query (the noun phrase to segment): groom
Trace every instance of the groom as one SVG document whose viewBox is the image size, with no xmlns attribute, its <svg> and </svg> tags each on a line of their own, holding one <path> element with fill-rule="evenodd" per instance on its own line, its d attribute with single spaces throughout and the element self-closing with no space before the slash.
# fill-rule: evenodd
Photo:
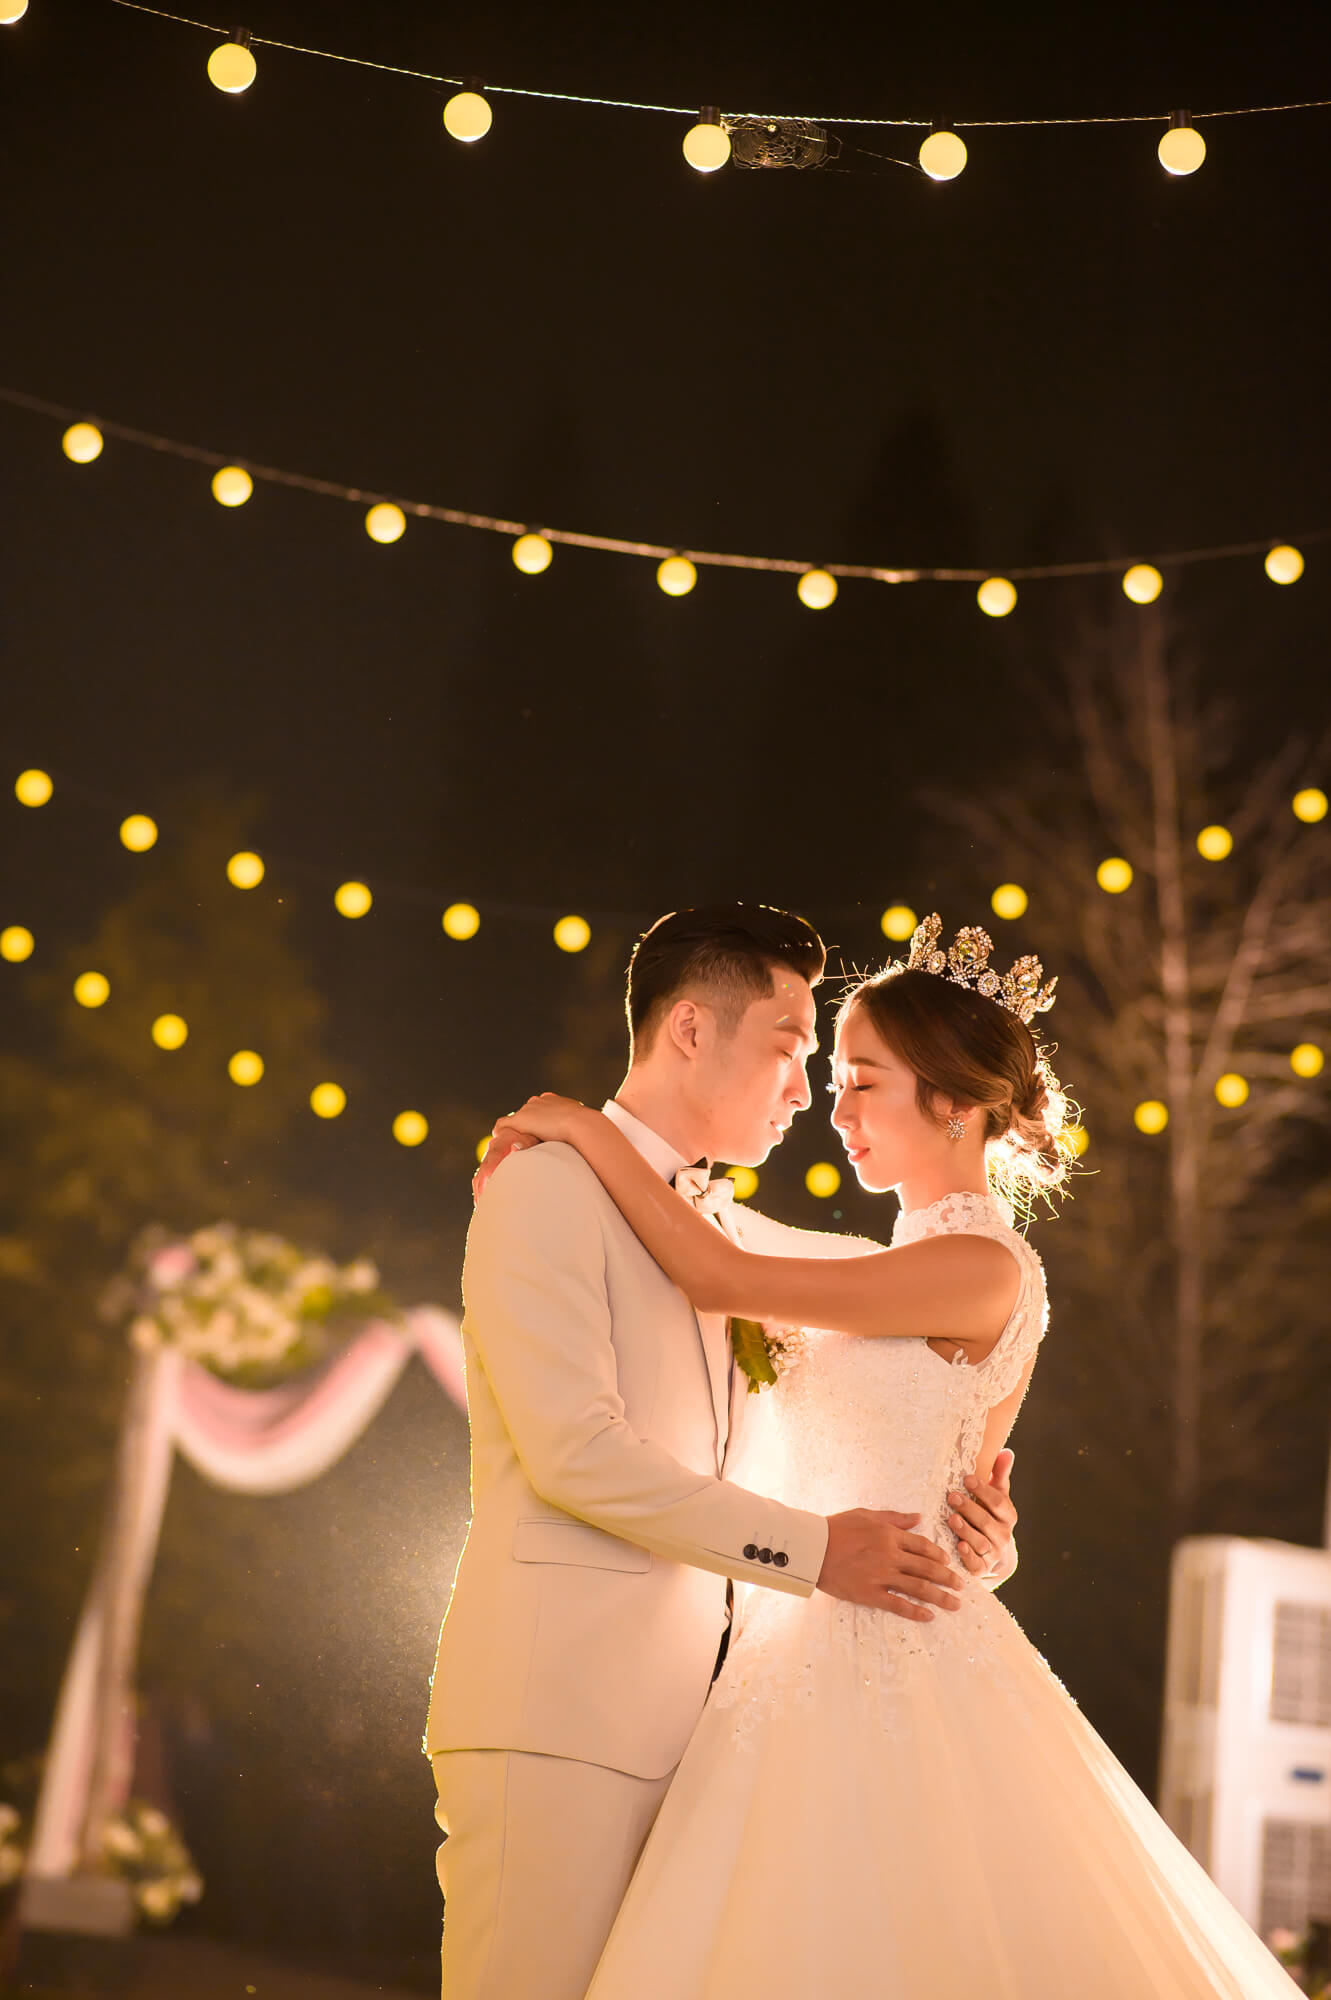
<svg viewBox="0 0 1331 2000">
<path fill-rule="evenodd" d="M 447 1900 L 443 1961 L 446 2000 L 582 2000 L 647 1835 L 707 1697 L 726 1626 L 732 1579 L 807 1596 L 815 1589 L 908 1619 L 950 1614 L 963 1581 L 940 1548 L 911 1532 L 919 1516 L 856 1510 L 827 1519 L 751 1493 L 738 1482 L 747 1383 L 731 1363 L 724 1318 L 696 1312 L 643 1248 L 580 1155 L 551 1143 L 508 1156 L 476 1207 L 462 1277 L 474 1512 L 439 1644 L 425 1743 L 437 1779 L 440 1881 Z M 706 1161 L 760 1164 L 810 1100 L 806 1063 L 816 1047 L 814 990 L 825 968 L 822 941 L 800 917 L 738 903 L 665 916 L 638 942 L 629 969 L 630 1069 L 607 1113 L 654 1168 L 749 1246 L 778 1254 L 855 1254 L 854 1238 L 807 1236 L 706 1194 Z M 1001 1485 L 973 1491 L 962 1503 L 962 1560 L 990 1583 L 1011 1573 L 1013 1507 Z"/>
</svg>

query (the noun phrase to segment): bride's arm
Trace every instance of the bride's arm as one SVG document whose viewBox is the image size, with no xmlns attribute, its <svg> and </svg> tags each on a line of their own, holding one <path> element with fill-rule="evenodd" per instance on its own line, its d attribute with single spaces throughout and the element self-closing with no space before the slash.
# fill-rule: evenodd
<svg viewBox="0 0 1331 2000">
<path fill-rule="evenodd" d="M 564 1099 L 536 1098 L 495 1130 L 511 1126 L 535 1138 L 564 1140 L 581 1152 L 649 1252 L 699 1309 L 867 1336 L 937 1337 L 992 1345 L 1014 1306 L 1019 1276 L 1012 1256 L 993 1240 L 953 1233 L 891 1250 L 836 1260 L 758 1256 L 739 1247 L 663 1182 L 604 1115 Z"/>
</svg>

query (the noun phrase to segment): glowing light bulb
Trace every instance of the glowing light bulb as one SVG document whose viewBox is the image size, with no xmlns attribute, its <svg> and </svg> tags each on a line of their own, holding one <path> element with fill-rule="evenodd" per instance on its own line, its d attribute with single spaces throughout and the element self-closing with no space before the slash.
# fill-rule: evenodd
<svg viewBox="0 0 1331 2000">
<path fill-rule="evenodd" d="M 475 1156 L 478 1163 L 483 1163 L 492 1143 L 492 1135 L 488 1134 L 476 1143 Z"/>
<path fill-rule="evenodd" d="M 333 899 L 339 913 L 350 919 L 360 918 L 371 909 L 372 895 L 367 885 L 358 881 L 350 881 L 338 886 Z"/>
<path fill-rule="evenodd" d="M 405 516 L 402 509 L 393 503 L 383 502 L 370 507 L 365 518 L 366 532 L 374 542 L 387 545 L 396 542 L 404 534 L 406 523 Z"/>
<path fill-rule="evenodd" d="M 560 950 L 570 954 L 582 951 L 590 941 L 591 930 L 585 919 L 577 915 L 567 915 L 556 923 L 553 930 L 554 941 Z"/>
<path fill-rule="evenodd" d="M 1177 112 L 1172 116 L 1169 128 L 1158 143 L 1158 156 L 1163 167 L 1173 176 L 1185 176 L 1197 171 L 1206 156 L 1206 146 L 1201 134 L 1189 123 L 1187 112 Z"/>
<path fill-rule="evenodd" d="M 329 1119 L 339 1116 L 346 1106 L 346 1092 L 334 1082 L 323 1082 L 316 1086 L 311 1093 L 309 1101 L 312 1109 L 318 1117 Z"/>
<path fill-rule="evenodd" d="M 829 1162 L 818 1162 L 809 1168 L 805 1176 L 805 1184 L 808 1191 L 817 1198 L 829 1198 L 837 1192 L 841 1184 L 841 1175 L 836 1166 Z"/>
<path fill-rule="evenodd" d="M 250 889 L 256 886 L 264 879 L 265 865 L 259 854 L 249 851 L 239 851 L 230 857 L 226 866 L 227 877 L 233 886 L 242 889 Z"/>
<path fill-rule="evenodd" d="M 687 163 L 700 173 L 711 173 L 724 166 L 731 156 L 731 139 L 720 121 L 720 112 L 714 107 L 703 107 L 699 115 L 699 121 L 686 134 L 683 141 L 683 152 Z"/>
<path fill-rule="evenodd" d="M 989 617 L 997 618 L 1009 615 L 1017 601 L 1017 591 L 1009 580 L 999 577 L 989 577 L 981 584 L 977 593 L 977 602 L 981 610 Z"/>
<path fill-rule="evenodd" d="M 1327 794 L 1317 788 L 1306 788 L 1297 793 L 1292 802 L 1292 808 L 1297 818 L 1306 823 L 1312 824 L 1318 822 L 1326 816 L 1328 808 Z"/>
<path fill-rule="evenodd" d="M 31 956 L 35 943 L 32 933 L 22 926 L 9 926 L 0 933 L 0 957 L 11 963 L 21 963 Z"/>
<path fill-rule="evenodd" d="M 829 607 L 837 597 L 838 586 L 835 578 L 823 569 L 813 569 L 803 573 L 799 578 L 797 591 L 800 601 L 808 608 L 818 610 Z"/>
<path fill-rule="evenodd" d="M 429 1127 L 426 1118 L 418 1112 L 409 1110 L 399 1113 L 394 1119 L 392 1129 L 394 1138 L 403 1146 L 413 1147 L 422 1143 L 428 1134 Z"/>
<path fill-rule="evenodd" d="M 1233 847 L 1233 837 L 1227 828 L 1219 825 L 1209 825 L 1199 832 L 1196 842 L 1197 848 L 1202 857 L 1212 861 L 1219 861 L 1228 857 Z"/>
<path fill-rule="evenodd" d="M 1132 602 L 1143 605 L 1153 602 L 1159 597 L 1163 587 L 1163 578 L 1156 568 L 1148 564 L 1138 564 L 1129 568 L 1122 579 L 1122 589 Z"/>
<path fill-rule="evenodd" d="M 548 568 L 552 560 L 553 552 L 552 544 L 542 535 L 535 533 L 526 533 L 516 539 L 512 548 L 512 558 L 515 565 L 522 573 L 530 575 L 540 574 Z"/>
<path fill-rule="evenodd" d="M 23 804 L 30 807 L 39 807 L 49 801 L 53 792 L 53 783 L 48 774 L 38 769 L 29 769 L 21 773 L 15 784 L 15 797 Z"/>
<path fill-rule="evenodd" d="M 226 94 L 240 94 L 252 84 L 257 73 L 257 65 L 248 45 L 250 32 L 239 29 L 234 37 L 216 47 L 210 55 L 207 66 L 207 73 L 214 86 Z"/>
<path fill-rule="evenodd" d="M 471 904 L 460 902 L 448 906 L 442 917 L 442 926 L 447 936 L 456 941 L 466 941 L 475 936 L 480 926 L 481 919 L 478 911 Z"/>
<path fill-rule="evenodd" d="M 155 844 L 158 838 L 158 828 L 151 818 L 145 815 L 131 815 L 122 822 L 118 833 L 122 843 L 130 852 L 145 852 Z"/>
<path fill-rule="evenodd" d="M 1064 1127 L 1063 1136 L 1068 1147 L 1075 1157 L 1081 1157 L 1086 1151 L 1090 1143 L 1090 1135 L 1082 1125 L 1075 1124 Z"/>
<path fill-rule="evenodd" d="M 1028 895 L 1021 886 L 1011 883 L 1001 885 L 992 893 L 991 904 L 995 914 L 1006 920 L 1015 920 L 1024 914 L 1028 906 Z"/>
<path fill-rule="evenodd" d="M 893 941 L 903 941 L 910 938 L 917 926 L 916 913 L 906 905 L 890 905 L 882 914 L 880 923 L 883 934 Z"/>
<path fill-rule="evenodd" d="M 151 1028 L 152 1040 L 163 1050 L 175 1050 L 182 1047 L 188 1036 L 188 1027 L 183 1018 L 175 1014 L 164 1014 L 154 1021 Z"/>
<path fill-rule="evenodd" d="M 1105 893 L 1116 894 L 1124 892 L 1132 884 L 1134 872 L 1130 864 L 1122 857 L 1111 857 L 1101 862 L 1096 871 L 1097 884 Z"/>
<path fill-rule="evenodd" d="M 450 136 L 465 144 L 475 143 L 489 133 L 493 120 L 492 109 L 487 100 L 477 90 L 467 89 L 456 94 L 447 101 L 443 110 L 443 122 Z"/>
<path fill-rule="evenodd" d="M 693 563 L 684 556 L 669 556 L 661 562 L 656 573 L 656 579 L 661 590 L 672 597 L 680 597 L 692 591 L 697 581 L 697 572 Z"/>
<path fill-rule="evenodd" d="M 69 427 L 62 437 L 62 447 L 66 456 L 73 462 L 81 464 L 92 462 L 102 453 L 104 441 L 101 432 L 92 423 L 80 422 Z"/>
<path fill-rule="evenodd" d="M 243 1050 L 235 1053 L 229 1060 L 228 1073 L 232 1081 L 242 1087 L 254 1086 L 262 1079 L 265 1069 L 264 1061 L 255 1051 Z"/>
<path fill-rule="evenodd" d="M 29 0 L 0 0 L 0 25 L 11 25 L 17 23 L 26 13 Z"/>
<path fill-rule="evenodd" d="M 1301 1043 L 1292 1050 L 1289 1058 L 1291 1067 L 1299 1077 L 1310 1078 L 1320 1074 L 1324 1066 L 1324 1054 L 1320 1046 L 1310 1043 Z"/>
<path fill-rule="evenodd" d="M 1289 545 L 1278 545 L 1269 550 L 1264 560 L 1264 566 L 1267 576 L 1277 584 L 1288 585 L 1298 580 L 1304 572 L 1304 560 L 1300 551 Z"/>
<path fill-rule="evenodd" d="M 1134 1122 L 1140 1131 L 1148 1135 L 1155 1135 L 1163 1131 L 1168 1124 L 1169 1113 L 1165 1104 L 1157 1100 L 1147 1100 L 1138 1104 L 1134 1111 Z"/>
<path fill-rule="evenodd" d="M 955 179 L 965 168 L 968 156 L 966 145 L 956 133 L 946 129 L 934 129 L 919 148 L 918 158 L 921 168 L 935 182 L 944 182 Z"/>
<path fill-rule="evenodd" d="M 727 1168 L 727 1175 L 734 1184 L 735 1198 L 741 1200 L 749 1199 L 758 1189 L 759 1177 L 753 1169 L 746 1165 L 737 1165 Z"/>
<path fill-rule="evenodd" d="M 211 483 L 211 489 L 216 500 L 224 507 L 233 508 L 243 505 L 252 496 L 253 484 L 251 476 L 241 467 L 229 466 L 218 469 Z"/>
<path fill-rule="evenodd" d="M 1246 1102 L 1250 1093 L 1248 1081 L 1239 1073 L 1230 1072 L 1221 1075 L 1216 1081 L 1214 1088 L 1215 1097 L 1222 1106 L 1236 1108 Z"/>
<path fill-rule="evenodd" d="M 110 984 L 106 977 L 98 972 L 87 972 L 80 975 L 74 983 L 74 996 L 79 1004 L 87 1008 L 95 1008 L 103 1005 L 109 996 Z"/>
</svg>

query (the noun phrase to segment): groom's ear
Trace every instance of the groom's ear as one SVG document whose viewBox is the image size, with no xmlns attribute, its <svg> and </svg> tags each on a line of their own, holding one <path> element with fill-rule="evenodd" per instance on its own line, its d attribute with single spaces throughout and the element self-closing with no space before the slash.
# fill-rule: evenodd
<svg viewBox="0 0 1331 2000">
<path fill-rule="evenodd" d="M 676 1049 L 689 1060 L 696 1059 L 700 1051 L 700 1035 L 704 1028 L 704 1012 L 693 999 L 680 999 L 671 1007 L 666 1023 L 666 1032 Z"/>
</svg>

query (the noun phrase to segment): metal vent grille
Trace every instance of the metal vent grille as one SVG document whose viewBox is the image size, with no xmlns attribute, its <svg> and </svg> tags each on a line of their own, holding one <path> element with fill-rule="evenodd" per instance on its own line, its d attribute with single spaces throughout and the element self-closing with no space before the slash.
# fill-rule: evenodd
<svg viewBox="0 0 1331 2000">
<path fill-rule="evenodd" d="M 1331 1919 L 1331 1826 L 1306 1821 L 1268 1820 L 1263 1823 L 1259 1933 L 1265 1938 L 1276 1928 L 1302 1932 L 1310 1922 Z"/>
<path fill-rule="evenodd" d="M 1331 1727 L 1331 1606 L 1280 1601 L 1275 1605 L 1272 1680 L 1269 1712 L 1270 1720 Z"/>
</svg>

